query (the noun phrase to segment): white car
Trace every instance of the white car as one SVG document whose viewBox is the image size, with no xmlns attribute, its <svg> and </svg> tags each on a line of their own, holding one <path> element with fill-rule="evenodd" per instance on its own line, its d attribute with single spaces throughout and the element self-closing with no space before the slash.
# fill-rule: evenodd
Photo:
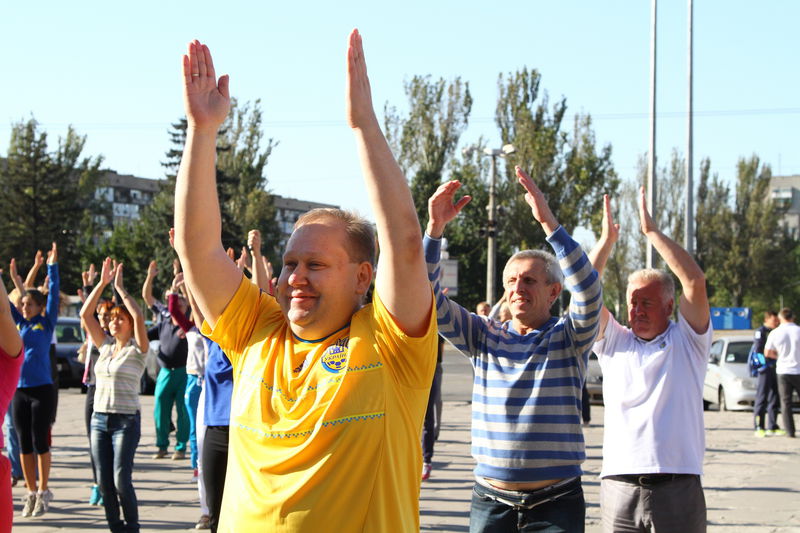
<svg viewBox="0 0 800 533">
<path fill-rule="evenodd" d="M 718 339 L 713 342 L 710 350 L 703 390 L 703 402 L 706 409 L 713 403 L 718 404 L 720 411 L 731 410 L 752 410 L 756 392 L 756 378 L 750 376 L 747 361 L 749 352 L 753 342 L 753 338 L 749 336 L 725 336 Z"/>
</svg>

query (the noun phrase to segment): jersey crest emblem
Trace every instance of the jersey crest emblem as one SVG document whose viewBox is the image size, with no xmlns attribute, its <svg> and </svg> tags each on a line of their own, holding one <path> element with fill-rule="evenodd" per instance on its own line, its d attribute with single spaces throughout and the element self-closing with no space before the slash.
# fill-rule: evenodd
<svg viewBox="0 0 800 533">
<path fill-rule="evenodd" d="M 325 370 L 332 373 L 338 373 L 346 367 L 347 363 L 347 348 L 336 344 L 335 344 L 328 347 L 322 355 L 321 360 L 322 365 Z"/>
</svg>

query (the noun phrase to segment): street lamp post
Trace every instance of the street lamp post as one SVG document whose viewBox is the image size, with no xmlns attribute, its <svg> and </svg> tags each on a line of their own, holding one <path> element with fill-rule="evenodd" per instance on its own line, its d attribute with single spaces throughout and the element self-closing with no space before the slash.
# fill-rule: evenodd
<svg viewBox="0 0 800 533">
<path fill-rule="evenodd" d="M 487 257 L 486 290 L 486 300 L 491 304 L 495 303 L 496 285 L 495 279 L 496 265 L 496 176 L 497 172 L 496 161 L 497 157 L 504 157 L 517 151 L 514 146 L 510 144 L 506 144 L 501 149 L 495 149 L 485 148 L 483 153 L 491 158 L 491 163 L 489 196 L 487 208 Z"/>
</svg>

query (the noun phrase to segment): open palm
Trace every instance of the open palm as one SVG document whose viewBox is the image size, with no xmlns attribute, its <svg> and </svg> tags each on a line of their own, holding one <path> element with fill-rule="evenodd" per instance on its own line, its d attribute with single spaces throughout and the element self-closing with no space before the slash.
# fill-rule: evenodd
<svg viewBox="0 0 800 533">
<path fill-rule="evenodd" d="M 189 44 L 188 54 L 183 56 L 184 89 L 184 102 L 189 123 L 191 127 L 215 132 L 226 118 L 230 107 L 229 80 L 227 75 L 221 77 L 217 80 L 212 58 L 208 47 L 195 40 Z"/>
</svg>

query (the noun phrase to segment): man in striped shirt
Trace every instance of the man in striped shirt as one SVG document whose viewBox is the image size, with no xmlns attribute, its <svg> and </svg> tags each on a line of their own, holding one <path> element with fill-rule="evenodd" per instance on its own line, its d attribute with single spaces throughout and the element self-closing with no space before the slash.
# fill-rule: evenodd
<svg viewBox="0 0 800 533">
<path fill-rule="evenodd" d="M 516 532 L 531 528 L 567 531 L 584 531 L 585 507 L 580 477 L 585 454 L 581 423 L 581 392 L 590 349 L 597 332 L 603 293 L 598 276 L 581 248 L 558 223 L 541 193 L 529 176 L 517 166 L 518 180 L 528 193 L 524 196 L 557 256 L 538 250 L 526 250 L 513 255 L 504 268 L 503 283 L 512 318 L 503 324 L 470 312 L 443 296 L 439 282 L 440 239 L 447 223 L 455 217 L 471 198 L 465 197 L 453 202 L 460 183 L 454 180 L 441 186 L 429 200 L 429 220 L 424 241 L 429 277 L 435 292 L 439 333 L 472 360 L 475 373 L 473 390 L 472 453 L 477 463 L 470 519 L 471 532 Z M 561 292 L 564 281 L 573 296 L 568 314 L 560 318 L 551 316 L 550 308 Z"/>
</svg>

